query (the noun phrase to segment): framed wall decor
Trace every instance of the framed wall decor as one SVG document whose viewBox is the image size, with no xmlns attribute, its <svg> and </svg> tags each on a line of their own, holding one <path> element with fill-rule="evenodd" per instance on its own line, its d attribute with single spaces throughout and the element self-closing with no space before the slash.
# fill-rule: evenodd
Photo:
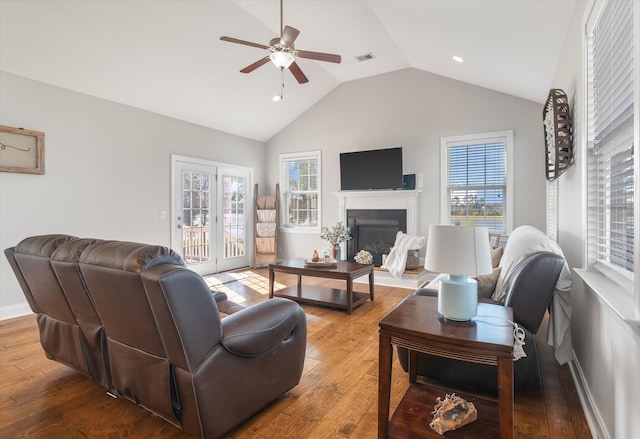
<svg viewBox="0 0 640 439">
<path fill-rule="evenodd" d="M 44 157 L 44 140 L 45 134 L 42 132 L 0 125 L 0 172 L 9 172 L 35 174 L 45 174 Z"/>
</svg>

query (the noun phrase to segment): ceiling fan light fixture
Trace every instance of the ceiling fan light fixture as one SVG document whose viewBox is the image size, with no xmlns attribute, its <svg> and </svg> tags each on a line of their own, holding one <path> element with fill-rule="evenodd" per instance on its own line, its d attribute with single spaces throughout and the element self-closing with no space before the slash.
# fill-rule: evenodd
<svg viewBox="0 0 640 439">
<path fill-rule="evenodd" d="M 276 67 L 285 69 L 289 67 L 294 61 L 295 57 L 292 53 L 285 51 L 275 51 L 270 54 L 269 57 L 272 62 Z"/>
</svg>

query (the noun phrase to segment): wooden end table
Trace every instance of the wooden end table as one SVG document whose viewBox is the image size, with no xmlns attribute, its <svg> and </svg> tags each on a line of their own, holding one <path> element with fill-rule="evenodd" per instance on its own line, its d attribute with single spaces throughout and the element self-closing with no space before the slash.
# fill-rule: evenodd
<svg viewBox="0 0 640 439">
<path fill-rule="evenodd" d="M 416 360 L 418 352 L 469 362 L 497 365 L 499 395 L 497 403 L 474 396 L 464 395 L 456 391 L 456 395 L 474 403 L 478 413 L 477 420 L 460 428 L 446 433 L 446 437 L 488 437 L 513 438 L 514 429 L 513 418 L 514 409 L 513 372 L 513 327 L 500 319 L 514 320 L 512 309 L 504 306 L 482 303 L 478 303 L 478 316 L 469 322 L 454 322 L 446 319 L 437 312 L 437 297 L 410 295 L 379 323 L 379 388 L 378 411 L 378 438 L 442 438 L 429 427 L 437 395 L 444 399 L 445 394 L 453 391 L 417 382 Z M 390 421 L 389 417 L 393 348 L 392 344 L 409 350 L 409 387 Z"/>
<path fill-rule="evenodd" d="M 368 299 L 374 301 L 374 264 L 359 264 L 355 262 L 337 261 L 336 266 L 324 267 L 306 265 L 303 259 L 291 259 L 269 264 L 269 299 L 275 296 L 284 297 L 299 302 L 314 304 L 328 305 L 346 310 L 350 315 L 354 308 Z M 301 277 L 306 276 L 342 280 L 346 281 L 346 290 L 309 285 L 302 286 Z M 275 272 L 293 274 L 297 275 L 297 285 L 288 287 L 274 292 Z M 369 274 L 369 294 L 353 292 L 353 279 Z"/>
</svg>

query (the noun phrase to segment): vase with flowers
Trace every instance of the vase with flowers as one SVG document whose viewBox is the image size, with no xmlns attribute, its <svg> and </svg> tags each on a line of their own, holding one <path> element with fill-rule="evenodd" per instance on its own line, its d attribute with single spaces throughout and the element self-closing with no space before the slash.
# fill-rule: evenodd
<svg viewBox="0 0 640 439">
<path fill-rule="evenodd" d="M 350 232 L 350 228 L 345 226 L 343 222 L 338 222 L 335 226 L 330 228 L 325 226 L 321 228 L 321 233 L 320 238 L 327 240 L 331 244 L 332 254 L 333 260 L 337 259 L 338 247 L 341 243 L 347 241 L 351 239 Z"/>
</svg>

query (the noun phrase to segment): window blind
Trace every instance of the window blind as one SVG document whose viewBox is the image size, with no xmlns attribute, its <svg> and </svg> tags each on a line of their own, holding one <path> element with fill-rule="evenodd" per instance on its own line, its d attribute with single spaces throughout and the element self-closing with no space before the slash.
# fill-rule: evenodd
<svg viewBox="0 0 640 439">
<path fill-rule="evenodd" d="M 308 155 L 287 155 L 281 158 L 281 178 L 283 190 L 283 199 L 285 206 L 283 213 L 285 217 L 283 223 L 285 227 L 318 227 L 319 195 L 319 154 Z"/>
<path fill-rule="evenodd" d="M 466 225 L 485 226 L 494 231 L 505 232 L 504 216 L 505 212 L 505 142 L 491 142 L 462 145 L 448 145 L 447 172 L 448 177 L 447 186 L 447 191 L 449 203 L 449 223 L 453 225 L 462 224 Z"/>
<path fill-rule="evenodd" d="M 558 178 L 550 182 L 547 182 L 547 212 L 546 233 L 549 238 L 556 242 L 558 239 L 558 205 L 559 201 L 558 196 Z"/>
<path fill-rule="evenodd" d="M 590 262 L 595 268 L 614 279 L 618 276 L 632 278 L 634 269 L 634 161 L 634 67 L 635 57 L 633 25 L 634 6 L 632 0 L 608 1 L 591 21 L 587 36 L 588 98 L 588 142 L 591 153 L 588 160 L 588 191 L 589 250 Z"/>
</svg>

